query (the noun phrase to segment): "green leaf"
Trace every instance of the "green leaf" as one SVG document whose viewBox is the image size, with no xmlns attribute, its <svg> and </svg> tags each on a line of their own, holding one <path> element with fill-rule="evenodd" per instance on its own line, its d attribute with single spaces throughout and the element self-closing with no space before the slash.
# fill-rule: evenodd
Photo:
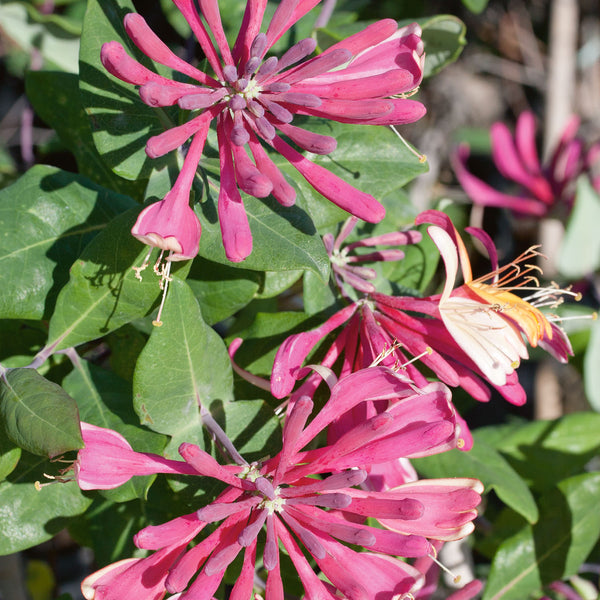
<svg viewBox="0 0 600 600">
<path fill-rule="evenodd" d="M 453 477 L 470 477 L 479 479 L 484 484 L 487 493 L 492 488 L 501 500 L 532 523 L 536 522 L 538 518 L 538 510 L 533 497 L 527 486 L 504 458 L 495 450 L 484 442 L 482 437 L 475 432 L 474 436 L 475 442 L 473 448 L 467 452 L 455 450 L 432 456 L 415 460 L 414 464 L 418 471 L 428 478 Z"/>
<path fill-rule="evenodd" d="M 293 271 L 308 268 L 325 280 L 329 274 L 329 260 L 320 237 L 315 228 L 302 193 L 298 192 L 295 205 L 291 207 L 281 207 L 273 197 L 258 199 L 242 193 L 243 200 L 253 238 L 253 250 L 249 257 L 238 263 L 232 263 L 225 256 L 220 225 L 217 215 L 217 202 L 219 190 L 219 179 L 218 161 L 211 159 L 203 159 L 200 164 L 205 173 L 202 181 L 197 176 L 192 190 L 196 198 L 203 201 L 194 207 L 202 225 L 202 235 L 200 240 L 199 255 L 208 260 L 232 267 L 258 271 Z M 150 179 L 145 197 L 154 200 L 163 197 L 171 188 L 179 171 L 173 156 L 173 163 L 167 168 L 155 171 Z"/>
<path fill-rule="evenodd" d="M 58 474 L 56 463 L 49 463 L 46 459 L 24 453 L 16 469 L 0 485 L 0 555 L 17 552 L 39 544 L 51 538 L 65 527 L 71 517 L 83 513 L 92 500 L 84 496 L 74 481 L 63 484 L 48 485 L 37 491 L 35 485 L 35 481 L 45 481 L 44 474 Z"/>
<path fill-rule="evenodd" d="M 163 314 L 163 326 L 154 329 L 146 346 L 139 358 L 134 375 L 134 407 L 142 422 L 155 431 L 171 435 L 188 436 L 187 442 L 196 440 L 201 433 L 202 425 L 199 408 L 200 404 L 210 410 L 212 403 L 216 401 L 227 402 L 232 399 L 233 378 L 228 354 L 224 342 L 203 320 L 199 305 L 191 289 L 184 282 L 173 279 Z"/>
<path fill-rule="evenodd" d="M 20 447 L 34 454 L 51 457 L 83 447 L 76 404 L 72 398 L 58 385 L 47 380 L 41 376 L 33 369 L 13 369 L 5 372 L 0 379 L 0 419 L 8 437 Z"/>
<path fill-rule="evenodd" d="M 425 60 L 424 77 L 433 76 L 457 59 L 466 44 L 466 28 L 463 22 L 455 16 L 449 15 L 438 15 L 422 23 L 422 39 L 424 43 L 426 56 Z"/>
<path fill-rule="evenodd" d="M 77 73 L 78 69 L 77 60 L 79 49 L 79 32 L 75 29 L 65 20 L 55 15 L 42 15 L 32 7 L 22 2 L 9 2 L 0 4 L 0 28 L 4 36 L 8 37 L 12 42 L 29 55 L 36 51 L 40 53 L 46 63 L 68 72 Z"/>
<path fill-rule="evenodd" d="M 596 543 L 600 532 L 600 512 L 598 508 L 598 499 L 600 492 L 600 473 L 580 475 L 561 481 L 556 488 L 545 494 L 540 501 L 540 519 L 536 525 L 524 527 L 520 532 L 505 541 L 496 554 L 482 600 L 521 600 L 544 585 L 574 575 Z"/>
<path fill-rule="evenodd" d="M 67 281 L 69 268 L 85 246 L 120 212 L 130 207 L 134 203 L 128 198 L 99 187 L 83 177 L 48 166 L 35 166 L 10 187 L 0 191 L 0 224 L 3 234 L 0 238 L 0 317 L 38 319 L 46 318 L 50 315 L 59 291 Z"/>
<path fill-rule="evenodd" d="M 462 0 L 463 4 L 472 12 L 476 14 L 483 12 L 487 6 L 489 0 Z"/>
<path fill-rule="evenodd" d="M 0 436 L 0 481 L 4 480 L 15 468 L 21 455 L 21 449 L 4 435 Z"/>
<path fill-rule="evenodd" d="M 600 414 L 585 412 L 566 415 L 557 421 L 536 421 L 508 432 L 496 442 L 497 449 L 505 455 L 514 469 L 535 489 L 544 490 L 555 486 L 557 481 L 580 472 L 584 466 L 600 449 L 600 441 L 598 434 L 600 427 Z M 479 435 L 487 440 L 489 436 L 483 430 Z M 552 469 L 546 468 L 551 464 Z"/>
<path fill-rule="evenodd" d="M 216 323 L 232 315 L 251 301 L 259 289 L 262 278 L 258 272 L 222 265 L 199 257 L 194 260 L 187 282 L 199 303 L 204 321 L 210 325 Z"/>
<path fill-rule="evenodd" d="M 274 357 L 283 340 L 294 333 L 308 330 L 322 322 L 318 317 L 311 321 L 311 317 L 301 312 L 286 312 L 282 311 L 275 313 L 258 313 L 252 324 L 247 328 L 230 333 L 230 337 L 241 337 L 244 341 L 235 357 L 236 363 L 255 374 L 270 377 Z"/>
<path fill-rule="evenodd" d="M 306 272 L 303 279 L 303 305 L 306 313 L 312 315 L 334 306 L 339 300 L 339 293 L 331 280 L 325 283 L 315 276 L 310 272 Z"/>
<path fill-rule="evenodd" d="M 50 321 L 48 347 L 56 350 L 73 346 L 98 338 L 133 320 L 147 315 L 152 309 L 160 294 L 159 279 L 152 271 L 151 266 L 142 272 L 142 281 L 137 280 L 132 267 L 142 265 L 149 249 L 132 236 L 130 231 L 140 210 L 138 206 L 117 217 L 87 246 L 81 256 L 73 265 L 69 282 L 62 290 L 58 297 L 55 311 Z M 184 274 L 189 266 L 188 262 L 175 264 L 171 273 Z M 150 261 L 150 265 L 156 260 L 158 251 L 154 251 Z"/>
<path fill-rule="evenodd" d="M 558 267 L 561 273 L 571 279 L 578 279 L 592 273 L 600 267 L 600 236 L 598 236 L 597 225 L 600 221 L 600 195 L 592 186 L 588 176 L 582 176 L 578 179 L 574 206 L 568 222 L 564 239 L 561 246 L 558 261 Z"/>
<path fill-rule="evenodd" d="M 255 297 L 262 299 L 274 298 L 290 288 L 292 285 L 302 277 L 303 271 L 267 271 L 264 273 L 263 284 Z M 321 276 L 314 273 L 314 271 L 306 271 L 320 281 L 322 281 Z"/>
<path fill-rule="evenodd" d="M 82 517 L 72 520 L 68 526 L 69 532 L 76 541 L 81 545 L 93 548 L 95 565 L 100 568 L 117 561 L 128 558 L 139 552 L 133 542 L 133 536 L 148 523 L 146 515 L 147 505 L 141 506 L 136 502 L 122 503 L 116 504 L 97 495 L 90 507 Z"/>
<path fill-rule="evenodd" d="M 294 123 L 314 132 L 335 137 L 338 143 L 335 151 L 325 156 L 310 155 L 311 161 L 322 166 L 360 190 L 372 194 L 379 202 L 389 195 L 393 202 L 393 194 L 417 176 L 429 170 L 427 163 L 420 162 L 418 157 L 410 151 L 391 129 L 383 127 L 338 123 L 330 120 L 311 118 L 305 120 L 295 118 Z M 319 195 L 290 164 L 280 156 L 273 154 L 272 159 L 286 174 L 294 180 L 308 202 L 308 208 L 317 228 L 321 230 L 330 229 L 350 215 Z"/>
<path fill-rule="evenodd" d="M 76 400 L 81 420 L 90 424 L 114 430 L 123 435 L 136 451 L 160 454 L 167 443 L 165 437 L 139 427 L 139 421 L 131 406 L 132 391 L 131 384 L 111 372 L 100 368 L 82 359 L 76 368 L 63 381 L 64 389 Z M 135 477 L 115 490 L 101 492 L 115 502 L 122 502 L 137 498 L 145 498 L 148 489 L 156 476 Z"/>
<path fill-rule="evenodd" d="M 152 64 L 133 44 L 124 31 L 123 18 L 128 12 L 136 12 L 131 0 L 88 0 L 84 21 L 80 57 L 80 87 L 83 106 L 90 117 L 94 141 L 102 158 L 114 172 L 125 179 L 134 180 L 147 178 L 152 168 L 163 164 L 161 160 L 150 160 L 145 153 L 145 145 L 148 137 L 161 133 L 173 124 L 164 110 L 151 108 L 141 101 L 134 87 L 110 75 L 99 60 L 102 44 L 112 41 L 119 41 L 129 54 L 149 68 L 153 68 Z"/>
<path fill-rule="evenodd" d="M 35 111 L 49 126 L 55 129 L 61 140 L 75 156 L 80 173 L 98 184 L 136 198 L 142 197 L 143 186 L 136 182 L 132 183 L 114 174 L 101 157 L 93 141 L 89 116 L 83 111 L 79 89 L 79 78 L 74 74 L 52 71 L 28 71 L 26 75 L 26 94 Z"/>
<path fill-rule="evenodd" d="M 584 360 L 584 380 L 587 399 L 594 410 L 600 412 L 600 369 L 597 368 L 600 363 L 600 320 L 596 320 L 591 331 L 591 336 Z"/>
</svg>

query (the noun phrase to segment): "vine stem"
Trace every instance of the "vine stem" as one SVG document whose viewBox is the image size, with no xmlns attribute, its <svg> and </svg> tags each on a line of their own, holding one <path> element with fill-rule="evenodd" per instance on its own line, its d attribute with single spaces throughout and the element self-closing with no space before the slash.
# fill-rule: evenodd
<svg viewBox="0 0 600 600">
<path fill-rule="evenodd" d="M 211 434 L 216 443 L 218 443 L 227 453 L 236 464 L 245 466 L 249 463 L 241 456 L 229 438 L 224 431 L 201 402 L 198 402 L 200 410 L 201 419 L 203 424 Z"/>
</svg>

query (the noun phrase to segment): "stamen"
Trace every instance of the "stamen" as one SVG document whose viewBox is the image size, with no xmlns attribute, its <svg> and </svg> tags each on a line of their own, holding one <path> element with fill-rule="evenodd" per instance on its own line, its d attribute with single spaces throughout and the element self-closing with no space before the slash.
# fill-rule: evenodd
<svg viewBox="0 0 600 600">
<path fill-rule="evenodd" d="M 376 356 L 372 363 L 368 367 L 374 367 L 378 365 L 389 356 L 391 355 L 398 349 L 402 346 L 396 339 L 388 349 L 385 343 L 382 350 L 378 356 Z"/>
<path fill-rule="evenodd" d="M 400 369 L 406 369 L 407 366 L 419 360 L 425 356 L 430 355 L 433 353 L 433 349 L 431 347 L 427 346 L 424 352 L 416 356 L 407 362 L 399 366 Z"/>
<path fill-rule="evenodd" d="M 160 272 L 156 273 L 161 277 L 160 283 L 160 287 L 163 291 L 162 297 L 157 316 L 157 318 L 152 322 L 153 326 L 159 327 L 163 325 L 161 318 L 162 311 L 164 307 L 165 302 L 167 293 L 168 285 L 172 280 L 172 277 L 170 276 L 171 262 L 170 260 L 166 260 L 164 265 L 161 268 Z M 160 256 L 161 258 L 163 253 L 162 251 Z M 155 273 L 156 271 L 156 264 L 155 266 Z"/>
<path fill-rule="evenodd" d="M 455 584 L 459 583 L 461 579 L 461 575 L 456 575 L 449 569 L 439 561 L 437 559 L 437 553 L 433 547 L 434 554 L 428 554 L 429 558 L 438 565 L 441 569 L 452 577 Z"/>
<path fill-rule="evenodd" d="M 43 473 L 44 477 L 52 481 L 45 483 L 40 483 L 40 481 L 35 481 L 34 484 L 35 489 L 39 492 L 44 487 L 58 483 L 67 483 L 75 479 L 68 477 L 57 476 L 53 476 L 45 473 Z M 66 469 L 63 472 L 70 470 L 71 469 Z"/>
<path fill-rule="evenodd" d="M 160 277 L 161 275 L 161 262 L 164 254 L 164 250 L 161 250 L 157 260 L 154 265 L 153 270 L 155 274 L 156 275 Z M 163 289 L 162 286 L 161 289 Z"/>
<path fill-rule="evenodd" d="M 137 267 L 132 267 L 132 268 L 135 272 L 135 276 L 139 281 L 143 281 L 142 280 L 141 272 L 146 269 L 149 265 L 149 259 L 153 249 L 151 246 L 141 266 Z"/>
<path fill-rule="evenodd" d="M 418 152 L 413 148 L 397 130 L 394 125 L 388 125 L 392 130 L 411 153 L 418 158 L 420 163 L 423 163 L 427 161 L 426 155 Z"/>
</svg>

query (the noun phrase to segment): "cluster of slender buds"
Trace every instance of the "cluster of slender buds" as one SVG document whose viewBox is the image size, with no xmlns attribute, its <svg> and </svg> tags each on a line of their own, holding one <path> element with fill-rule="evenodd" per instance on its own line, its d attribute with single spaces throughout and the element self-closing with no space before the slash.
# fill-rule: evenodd
<svg viewBox="0 0 600 600">
<path fill-rule="evenodd" d="M 334 238 L 333 234 L 328 233 L 323 236 L 323 241 L 331 262 L 333 274 L 339 290 L 343 296 L 349 297 L 345 290 L 344 282 L 360 292 L 367 293 L 375 292 L 376 288 L 372 282 L 378 274 L 373 268 L 362 266 L 356 263 L 387 261 L 397 261 L 404 258 L 404 252 L 398 249 L 388 249 L 359 254 L 351 252 L 358 248 L 382 246 L 397 246 L 418 243 L 421 239 L 422 235 L 418 231 L 392 232 L 359 240 L 343 246 L 343 243 L 352 232 L 358 221 L 357 217 L 350 217 L 342 226 L 338 236 Z"/>
<path fill-rule="evenodd" d="M 517 184 L 517 193 L 504 192 L 495 189 L 468 171 L 467 164 L 470 150 L 466 144 L 461 145 L 451 157 L 454 172 L 468 196 L 476 205 L 508 208 L 517 214 L 541 217 L 553 212 L 565 217 L 573 206 L 576 180 L 583 174 L 589 176 L 595 189 L 600 191 L 600 175 L 596 169 L 600 166 L 600 143 L 595 143 L 586 150 L 584 141 L 576 135 L 581 121 L 574 115 L 567 123 L 559 141 L 546 162 L 541 163 L 536 147 L 535 130 L 535 118 L 532 112 L 524 111 L 518 118 L 514 137 L 504 123 L 498 122 L 493 124 L 490 131 L 493 160 L 498 170 L 508 183 Z"/>
<path fill-rule="evenodd" d="M 244 556 L 241 572 L 231 598 L 247 598 L 254 587 L 258 535 L 265 531 L 262 565 L 267 572 L 266 599 L 283 597 L 278 545 L 283 544 L 309 597 L 338 592 L 351 600 L 374 597 L 376 592 L 412 599 L 424 583 L 421 571 L 395 557 L 436 556 L 430 540 L 457 540 L 470 533 L 483 486 L 474 479 L 447 479 L 412 481 L 381 491 L 363 487 L 370 467 L 398 459 L 429 455 L 455 447 L 457 433 L 448 389 L 438 382 L 416 392 L 407 377 L 380 366 L 356 372 L 332 385 L 330 400 L 310 419 L 314 404 L 308 396 L 294 396 L 284 420 L 281 451 L 273 457 L 250 464 L 235 451 L 232 465 L 222 465 L 194 444 L 184 443 L 178 449 L 184 461 L 169 460 L 157 455 L 135 452 L 120 433 L 82 423 L 85 447 L 79 452 L 73 471 L 81 489 L 109 489 L 121 485 L 134 476 L 161 473 L 210 477 L 225 483 L 225 489 L 213 503 L 161 525 L 147 527 L 134 536 L 137 547 L 155 552 L 145 559 L 129 559 L 110 565 L 87 578 L 81 587 L 87 600 L 116 600 L 125 596 L 161 597 L 166 592 L 186 598 L 211 598 L 228 568 L 239 554 Z M 325 446 L 314 447 L 314 440 L 348 411 L 375 402 L 388 407 L 355 424 Z M 330 583 L 318 579 L 304 553 L 317 563 Z M 364 524 L 366 517 L 378 519 L 381 528 Z M 365 587 L 360 573 L 370 571 L 369 589 Z M 202 533 L 202 539 L 190 549 L 187 545 Z M 220 523 L 206 536 L 207 525 Z M 357 552 L 347 545 L 361 546 L 365 551 Z M 349 562 L 361 568 L 347 570 Z"/>
<path fill-rule="evenodd" d="M 315 116 L 352 124 L 395 125 L 417 121 L 426 113 L 423 104 L 407 98 L 419 87 L 423 74 L 424 49 L 419 26 L 415 23 L 401 28 L 391 18 L 379 21 L 309 59 L 317 44 L 311 37 L 298 42 L 280 57 L 266 56 L 276 42 L 320 1 L 283 0 L 279 3 L 265 33 L 260 32 L 266 1 L 249 2 L 233 49 L 226 40 L 216 0 L 200 0 L 200 13 L 192 0 L 173 0 L 191 28 L 214 74 L 205 73 L 175 55 L 156 35 L 138 13 L 126 14 L 123 24 L 130 39 L 148 58 L 188 77 L 188 82 L 164 78 L 132 58 L 117 41 L 105 43 L 100 54 L 104 66 L 113 76 L 138 87 L 141 100 L 151 107 L 176 106 L 191 113 L 191 119 L 147 140 L 146 153 L 154 159 L 180 147 L 192 138 L 180 176 L 166 198 L 144 210 L 131 232 L 143 241 L 176 252 L 172 257 L 189 258 L 198 250 L 200 223 L 189 205 L 190 192 L 211 123 L 216 123 L 220 165 L 220 188 L 217 207 L 225 253 L 230 261 L 243 261 L 252 251 L 252 237 L 240 190 L 261 199 L 272 194 L 283 207 L 293 205 L 296 192 L 263 148 L 264 143 L 289 161 L 315 190 L 348 212 L 369 222 L 379 222 L 386 212 L 374 197 L 355 188 L 322 167 L 307 159 L 282 138 L 282 134 L 301 148 L 315 154 L 330 154 L 337 145 L 335 138 L 307 131 L 291 123 L 296 115 Z"/>
</svg>

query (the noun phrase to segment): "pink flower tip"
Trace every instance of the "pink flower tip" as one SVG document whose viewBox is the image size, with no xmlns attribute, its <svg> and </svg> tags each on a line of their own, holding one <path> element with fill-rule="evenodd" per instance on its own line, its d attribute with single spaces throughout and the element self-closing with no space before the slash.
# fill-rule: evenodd
<svg viewBox="0 0 600 600">
<path fill-rule="evenodd" d="M 170 252 L 169 260 L 174 261 L 187 260 L 195 257 L 198 252 L 201 233 L 201 225 L 194 211 L 187 204 L 169 202 L 169 195 L 164 199 L 145 208 L 139 215 L 131 231 L 134 236 L 145 244 Z"/>
</svg>

